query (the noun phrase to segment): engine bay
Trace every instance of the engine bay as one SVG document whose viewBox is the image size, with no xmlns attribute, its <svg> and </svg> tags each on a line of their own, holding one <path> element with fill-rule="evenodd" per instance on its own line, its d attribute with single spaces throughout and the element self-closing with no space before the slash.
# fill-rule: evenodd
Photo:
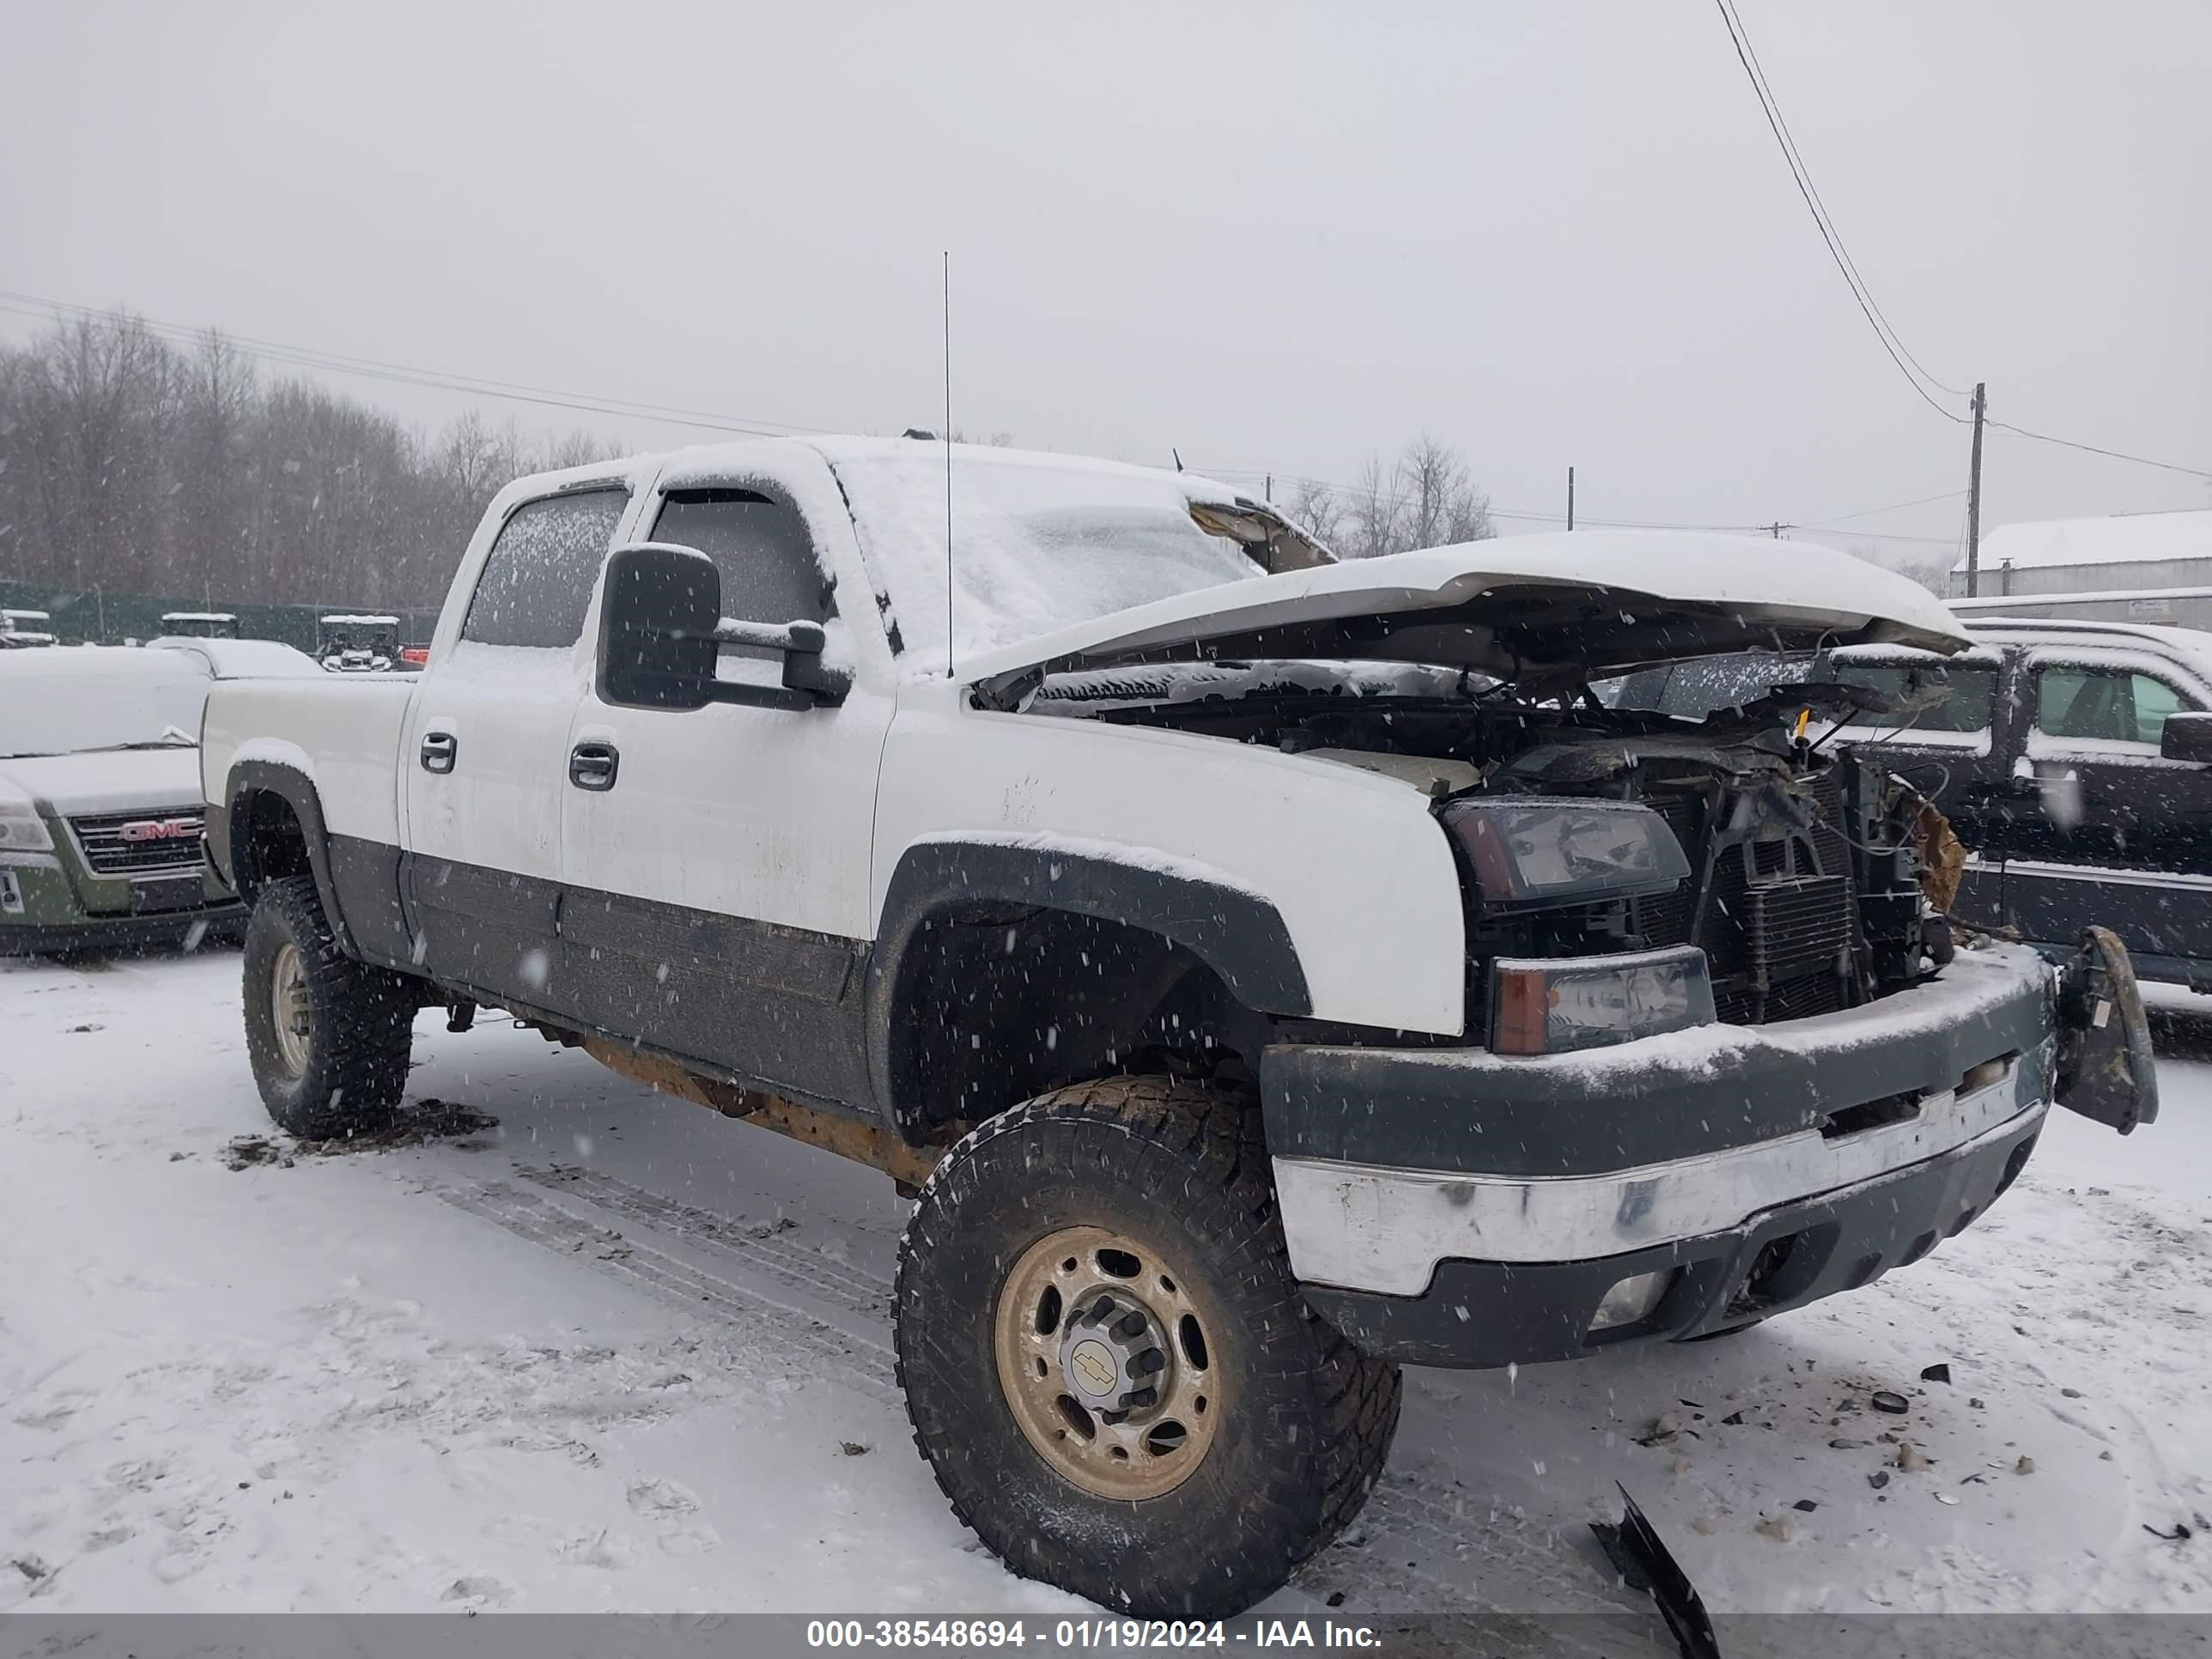
<svg viewBox="0 0 2212 1659">
<path fill-rule="evenodd" d="M 1527 799 L 1631 803 L 1656 813 L 1680 845 L 1688 874 L 1656 891 L 1512 908 L 1483 902 L 1473 872 L 1467 873 L 1470 1016 L 1489 1018 L 1488 964 L 1499 958 L 1586 957 L 1694 945 L 1705 952 L 1717 1018 L 1754 1025 L 1859 1006 L 1918 981 L 1949 958 L 1948 923 L 1925 902 L 1919 846 L 1928 804 L 1908 785 L 1818 734 L 1877 708 L 1878 696 L 1863 687 L 1800 681 L 1698 720 L 1606 704 L 1586 686 L 1530 690 L 1473 673 L 1400 664 L 1218 662 L 1091 671 L 1048 679 L 1030 706 L 1037 714 L 1168 727 L 1364 767 L 1413 783 L 1449 817 L 1452 804 Z"/>
</svg>

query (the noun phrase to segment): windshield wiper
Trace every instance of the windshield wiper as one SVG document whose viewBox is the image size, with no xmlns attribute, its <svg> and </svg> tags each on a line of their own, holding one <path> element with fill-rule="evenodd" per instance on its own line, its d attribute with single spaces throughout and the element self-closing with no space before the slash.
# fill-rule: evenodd
<svg viewBox="0 0 2212 1659">
<path fill-rule="evenodd" d="M 90 747 L 64 752 L 79 754 L 152 750 L 180 747 L 197 747 L 197 739 L 172 727 L 169 732 L 161 738 L 133 740 Z"/>
</svg>

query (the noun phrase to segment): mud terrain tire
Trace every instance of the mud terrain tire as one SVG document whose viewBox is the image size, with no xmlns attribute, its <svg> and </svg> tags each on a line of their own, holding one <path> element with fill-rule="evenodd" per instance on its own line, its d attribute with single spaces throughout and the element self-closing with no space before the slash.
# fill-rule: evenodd
<svg viewBox="0 0 2212 1659">
<path fill-rule="evenodd" d="M 305 1139 L 334 1139 L 380 1127 L 390 1121 L 405 1087 L 416 998 L 403 976 L 355 961 L 344 953 L 323 912 L 312 877 L 272 879 L 261 890 L 247 927 L 243 959 L 243 1000 L 249 1061 L 265 1106 L 277 1126 Z M 280 1030 L 279 1001 L 293 1012 Z"/>
<path fill-rule="evenodd" d="M 896 1282 L 896 1366 L 919 1445 L 957 1516 L 1015 1570 L 1133 1616 L 1212 1619 L 1237 1614 L 1272 1592 L 1357 1516 L 1380 1474 L 1399 1419 L 1402 1382 L 1396 1364 L 1364 1355 L 1305 1304 L 1288 1263 L 1256 1108 L 1248 1098 L 1165 1077 L 1116 1077 L 1040 1097 L 981 1126 L 943 1159 L 924 1188 L 901 1243 Z M 1175 1306 L 1203 1322 L 1202 1361 L 1193 1372 L 1214 1399 L 1193 1409 L 1188 1353 L 1167 1334 L 1168 1361 L 1139 1352 L 1135 1380 L 1152 1364 L 1194 1426 L 1195 1460 L 1169 1490 L 1132 1497 L 1088 1490 L 1056 1464 L 1069 1450 L 1039 1447 L 1033 1407 L 1026 1431 L 1012 1375 L 1046 1376 L 1054 1352 L 1080 1354 L 1077 1321 L 1093 1293 L 1075 1287 L 1062 1338 L 1020 1291 L 1040 1254 L 1078 1286 L 1073 1255 L 1062 1267 L 1059 1240 L 1112 1237 L 1135 1254 L 1100 1250 L 1100 1261 L 1127 1264 L 1139 1291 L 1167 1285 Z M 1128 1431 L 1110 1411 L 1097 1418 L 1084 1455 Z M 1071 1398 L 1070 1423 L 1088 1417 Z"/>
</svg>

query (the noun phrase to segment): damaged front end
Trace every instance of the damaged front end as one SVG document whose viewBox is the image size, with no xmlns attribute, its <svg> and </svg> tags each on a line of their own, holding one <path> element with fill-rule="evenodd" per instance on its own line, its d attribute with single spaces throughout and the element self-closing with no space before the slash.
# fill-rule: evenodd
<svg viewBox="0 0 2212 1659">
<path fill-rule="evenodd" d="M 2077 953 L 2060 969 L 2057 1012 L 2060 1026 L 2055 1093 L 2057 1103 L 2126 1134 L 2140 1124 L 2154 1121 L 2158 1112 L 2157 1081 L 2146 1012 L 2126 948 L 2109 929 L 2094 926 L 2086 931 Z"/>
<path fill-rule="evenodd" d="M 1949 917 L 1965 852 L 1942 813 L 1899 775 L 1814 732 L 1864 720 L 1880 699 L 1867 688 L 1826 683 L 1784 684 L 1697 719 L 1630 707 L 1553 675 L 1516 682 L 1411 664 L 1218 661 L 1138 665 L 1057 676 L 1035 695 L 1036 713 L 1194 731 L 1397 777 L 1428 793 L 1460 865 L 1465 910 L 1466 1039 L 1500 1056 L 1566 1055 L 1699 1026 L 1757 1028 L 1864 1009 L 1941 977 L 1961 945 L 1987 942 Z M 2056 1098 L 2124 1130 L 2155 1111 L 2147 1034 L 2124 949 L 2107 936 L 2065 971 L 2049 1021 L 2070 1057 Z"/>
<path fill-rule="evenodd" d="M 1469 927 L 1478 975 L 1485 958 L 1583 956 L 1695 947 L 1705 957 L 1715 1020 L 1749 1026 L 1853 1008 L 1916 982 L 1948 961 L 1952 941 L 1923 887 L 1920 849 L 1926 802 L 1906 785 L 1848 755 L 1820 755 L 1774 726 L 1740 718 L 1693 732 L 1658 729 L 1631 714 L 1562 720 L 1492 768 L 1483 788 L 1445 803 L 1439 814 L 1462 849 L 1502 797 L 1606 802 L 1632 810 L 1643 834 L 1662 842 L 1671 877 L 1626 895 L 1562 882 L 1548 906 L 1516 909 L 1488 901 L 1480 871 L 1471 871 Z M 1497 999 L 1478 983 L 1473 1006 L 1490 1011 Z M 1547 851 L 1530 844 L 1527 857 L 1558 856 L 1559 842 Z"/>
<path fill-rule="evenodd" d="M 1703 1023 L 1753 1028 L 1863 1007 L 1941 976 L 1958 948 L 1948 908 L 1957 893 L 1966 853 L 1945 817 L 1913 787 L 1846 747 L 1829 752 L 1804 736 L 1814 712 L 1863 718 L 1866 692 L 1836 685 L 1792 685 L 1684 729 L 1680 720 L 1619 709 L 1537 718 L 1529 744 L 1488 769 L 1483 786 L 1437 808 L 1468 864 L 1471 1013 L 1484 1020 L 1496 1054 L 1561 1053 Z M 2124 946 L 2107 929 L 2093 928 L 2055 976 L 2056 1103 L 2126 1133 L 2155 1117 L 2157 1099 L 2148 1024 Z M 1521 815 L 1521 857 L 1538 866 L 1577 866 L 1579 880 L 1554 879 L 1548 902 L 1501 902 L 1498 815 L 1507 801 L 1549 803 L 1550 817 Z M 1567 805 L 1646 813 L 1570 829 Z"/>
</svg>

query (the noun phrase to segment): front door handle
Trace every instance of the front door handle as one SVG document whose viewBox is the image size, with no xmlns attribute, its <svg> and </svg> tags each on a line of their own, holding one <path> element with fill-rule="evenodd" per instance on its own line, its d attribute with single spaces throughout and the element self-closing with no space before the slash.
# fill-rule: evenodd
<svg viewBox="0 0 2212 1659">
<path fill-rule="evenodd" d="M 457 739 L 452 732 L 433 731 L 422 737 L 420 751 L 420 764 L 425 771 L 438 775 L 451 774 L 454 769 L 458 749 Z"/>
<path fill-rule="evenodd" d="M 613 788 L 618 773 L 619 756 L 614 744 L 604 742 L 580 742 L 572 748 L 568 772 L 572 784 L 580 788 L 594 792 L 605 792 Z"/>
</svg>

